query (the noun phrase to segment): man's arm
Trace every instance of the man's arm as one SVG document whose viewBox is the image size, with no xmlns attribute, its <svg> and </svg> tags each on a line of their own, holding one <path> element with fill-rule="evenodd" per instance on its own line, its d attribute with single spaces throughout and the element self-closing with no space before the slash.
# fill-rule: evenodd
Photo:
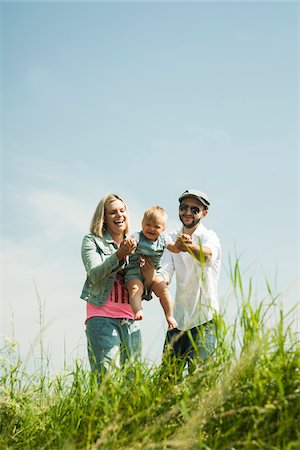
<svg viewBox="0 0 300 450">
<path fill-rule="evenodd" d="M 210 247 L 206 246 L 202 246 L 200 241 L 199 239 L 199 244 L 193 242 L 191 236 L 190 236 L 186 234 L 182 234 L 178 236 L 178 237 L 175 244 L 179 251 L 187 252 L 187 251 L 198 260 L 207 263 L 210 259 L 212 255 L 212 251 Z"/>
<path fill-rule="evenodd" d="M 161 261 L 161 266 L 159 269 L 159 275 L 161 275 L 165 280 L 167 284 L 170 284 L 172 277 L 174 273 L 174 264 L 172 254 L 169 250 L 165 250 Z"/>
</svg>

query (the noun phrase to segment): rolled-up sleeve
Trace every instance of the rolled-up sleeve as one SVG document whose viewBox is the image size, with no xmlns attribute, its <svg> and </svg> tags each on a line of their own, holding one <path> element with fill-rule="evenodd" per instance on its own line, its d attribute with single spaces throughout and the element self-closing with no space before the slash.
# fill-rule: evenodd
<svg viewBox="0 0 300 450">
<path fill-rule="evenodd" d="M 161 266 L 158 271 L 158 274 L 162 276 L 165 280 L 168 285 L 171 281 L 172 277 L 174 273 L 174 263 L 173 259 L 172 254 L 169 250 L 166 249 L 163 254 L 163 256 L 161 262 Z"/>
<path fill-rule="evenodd" d="M 214 265 L 214 264 L 218 259 L 220 255 L 221 248 L 220 247 L 220 241 L 216 233 L 211 230 L 207 233 L 207 234 L 205 239 L 203 239 L 202 244 L 203 247 L 207 247 L 211 250 L 212 254 L 207 263 L 207 265 Z"/>
</svg>

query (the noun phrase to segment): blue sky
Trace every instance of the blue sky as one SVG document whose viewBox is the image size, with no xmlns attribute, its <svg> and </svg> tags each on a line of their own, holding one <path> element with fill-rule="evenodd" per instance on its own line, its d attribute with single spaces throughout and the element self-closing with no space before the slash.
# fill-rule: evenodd
<svg viewBox="0 0 300 450">
<path fill-rule="evenodd" d="M 77 356 L 85 358 L 84 305 L 79 296 L 85 275 L 80 258 L 81 241 L 99 199 L 107 192 L 117 192 L 126 199 L 131 213 L 132 230 L 139 228 L 143 210 L 154 204 L 161 204 L 169 213 L 168 230 L 177 226 L 178 196 L 188 187 L 207 191 L 213 205 L 205 221 L 206 226 L 215 230 L 221 239 L 223 254 L 223 266 L 220 284 L 220 304 L 235 314 L 228 275 L 228 259 L 239 256 L 245 280 L 252 276 L 260 299 L 265 295 L 265 277 L 282 297 L 286 311 L 299 300 L 299 224 L 298 86 L 297 71 L 299 51 L 299 12 L 297 2 L 191 2 L 127 2 L 1 2 L 2 33 L 2 230 L 1 243 L 3 249 L 1 335 L 15 337 L 28 361 L 37 352 L 39 331 L 36 286 L 45 308 L 44 344 L 55 368 Z M 145 305 L 145 319 L 142 325 L 145 358 L 159 360 L 165 329 L 163 314 L 156 299 Z"/>
</svg>

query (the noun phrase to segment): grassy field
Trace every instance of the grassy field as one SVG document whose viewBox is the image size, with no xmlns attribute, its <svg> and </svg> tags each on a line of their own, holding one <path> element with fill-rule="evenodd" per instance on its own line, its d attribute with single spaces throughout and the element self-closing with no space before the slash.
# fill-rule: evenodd
<svg viewBox="0 0 300 450">
<path fill-rule="evenodd" d="M 230 327 L 221 316 L 218 320 L 218 344 L 214 356 L 192 374 L 180 380 L 175 376 L 173 367 L 151 367 L 138 363 L 107 376 L 98 384 L 94 377 L 79 360 L 72 369 L 51 376 L 46 369 L 30 376 L 25 370 L 13 343 L 6 341 L 1 351 L 0 383 L 0 449 L 181 449 L 263 449 L 300 449 L 300 348 L 298 336 L 291 328 L 268 288 L 268 296 L 254 307 L 250 282 L 245 295 L 237 266 L 232 276 L 235 294 L 240 307 L 235 321 Z M 277 319 L 270 328 L 269 321 L 270 316 Z"/>
</svg>

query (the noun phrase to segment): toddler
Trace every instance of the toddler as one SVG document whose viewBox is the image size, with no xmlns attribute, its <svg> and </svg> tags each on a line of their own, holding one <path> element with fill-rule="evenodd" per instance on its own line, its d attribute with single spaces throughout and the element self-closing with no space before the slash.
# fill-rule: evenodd
<svg viewBox="0 0 300 450">
<path fill-rule="evenodd" d="M 151 259 L 157 272 L 159 270 L 161 258 L 165 247 L 176 254 L 180 251 L 170 239 L 162 234 L 166 227 L 167 215 L 166 211 L 162 208 L 158 206 L 154 206 L 145 211 L 142 222 L 142 230 L 132 236 L 137 242 L 137 248 L 133 254 L 129 256 L 129 263 L 125 269 L 125 281 L 129 295 L 129 301 L 135 316 L 135 320 L 143 320 L 142 301 L 142 296 L 144 289 L 143 278 L 140 267 L 140 261 L 144 256 Z M 154 282 L 151 287 L 152 290 L 159 299 L 164 311 L 169 328 L 177 328 L 177 323 L 173 316 L 173 302 L 166 283 L 163 278 L 157 274 Z"/>
</svg>

